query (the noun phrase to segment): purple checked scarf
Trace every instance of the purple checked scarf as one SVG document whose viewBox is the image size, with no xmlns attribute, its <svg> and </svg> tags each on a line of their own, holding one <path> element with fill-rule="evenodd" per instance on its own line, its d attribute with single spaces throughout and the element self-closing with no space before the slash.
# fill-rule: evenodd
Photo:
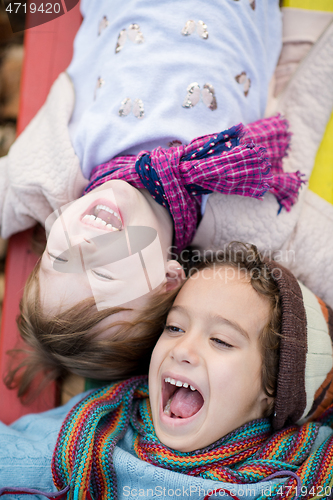
<svg viewBox="0 0 333 500">
<path fill-rule="evenodd" d="M 174 244 L 179 252 L 193 241 L 200 213 L 201 195 L 216 192 L 235 195 L 248 196 L 261 199 L 267 190 L 275 194 L 281 210 L 283 206 L 288 212 L 297 199 L 299 188 L 303 182 L 301 173 L 284 173 L 282 166 L 282 160 L 289 146 L 290 134 L 287 121 L 280 116 L 276 116 L 255 122 L 246 126 L 240 124 L 218 134 L 209 135 L 194 139 L 189 145 L 166 148 L 158 147 L 152 151 L 141 151 L 138 156 L 131 155 L 116 157 L 109 161 L 94 168 L 85 193 L 112 179 L 122 179 L 137 188 L 146 188 L 155 200 L 169 211 L 174 223 Z"/>
</svg>

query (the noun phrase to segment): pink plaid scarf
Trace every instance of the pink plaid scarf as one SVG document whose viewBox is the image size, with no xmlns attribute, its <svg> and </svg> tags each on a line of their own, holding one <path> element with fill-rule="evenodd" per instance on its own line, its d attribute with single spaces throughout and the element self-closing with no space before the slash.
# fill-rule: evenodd
<svg viewBox="0 0 333 500">
<path fill-rule="evenodd" d="M 283 206 L 288 212 L 297 199 L 299 189 L 303 181 L 301 172 L 285 173 L 282 167 L 282 159 L 286 154 L 290 138 L 287 121 L 278 116 L 257 121 L 247 126 L 240 124 L 218 134 L 208 135 L 195 139 L 187 146 L 170 147 L 169 149 L 157 148 L 152 151 L 141 151 L 137 157 L 130 155 L 115 158 L 94 168 L 85 193 L 112 179 L 123 179 L 135 187 L 148 189 L 153 198 L 168 210 L 174 222 L 174 243 L 179 252 L 193 240 L 200 215 L 201 195 L 213 192 L 253 197 L 261 199 L 267 190 L 275 194 L 281 210 Z"/>
</svg>

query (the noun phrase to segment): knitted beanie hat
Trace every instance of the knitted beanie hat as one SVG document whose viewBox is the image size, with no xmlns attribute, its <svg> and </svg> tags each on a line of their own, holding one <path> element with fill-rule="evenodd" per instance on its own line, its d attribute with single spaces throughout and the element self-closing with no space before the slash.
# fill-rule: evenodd
<svg viewBox="0 0 333 500">
<path fill-rule="evenodd" d="M 332 381 L 333 351 L 332 345 L 333 337 L 333 310 L 319 299 L 307 288 L 295 279 L 292 273 L 275 261 L 266 261 L 266 264 L 278 286 L 280 293 L 282 315 L 281 334 L 277 386 L 272 423 L 274 431 L 295 423 L 300 423 L 312 416 L 327 395 L 328 390 Z"/>
</svg>

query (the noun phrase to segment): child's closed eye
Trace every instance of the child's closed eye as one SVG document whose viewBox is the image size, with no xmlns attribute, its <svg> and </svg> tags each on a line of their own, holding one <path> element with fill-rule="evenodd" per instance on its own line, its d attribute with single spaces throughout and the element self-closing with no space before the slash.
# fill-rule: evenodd
<svg viewBox="0 0 333 500">
<path fill-rule="evenodd" d="M 96 270 L 91 269 L 91 272 L 98 278 L 104 280 L 114 280 L 114 278 L 108 274 L 96 271 Z"/>
<path fill-rule="evenodd" d="M 68 260 L 66 259 L 61 258 L 49 252 L 48 253 L 49 257 L 53 260 L 60 262 L 68 262 Z"/>
<path fill-rule="evenodd" d="M 164 331 L 168 331 L 166 332 L 175 334 L 180 333 L 184 333 L 184 330 L 179 327 L 172 325 L 166 325 L 164 329 Z"/>
<path fill-rule="evenodd" d="M 213 337 L 212 339 L 211 337 L 211 341 L 219 347 L 228 348 L 232 348 L 234 347 L 230 344 L 219 338 L 217 338 Z"/>
</svg>

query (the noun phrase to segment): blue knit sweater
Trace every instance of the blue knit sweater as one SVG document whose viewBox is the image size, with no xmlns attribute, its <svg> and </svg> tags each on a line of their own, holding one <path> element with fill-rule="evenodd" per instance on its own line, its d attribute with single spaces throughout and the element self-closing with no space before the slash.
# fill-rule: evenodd
<svg viewBox="0 0 333 500">
<path fill-rule="evenodd" d="M 51 461 L 58 434 L 63 421 L 69 411 L 85 394 L 80 394 L 63 406 L 44 413 L 29 415 L 23 417 L 10 426 L 0 423 L 0 489 L 5 487 L 22 488 L 32 488 L 49 492 L 56 491 L 53 482 L 51 472 Z M 160 497 L 175 500 L 182 498 L 191 498 L 195 500 L 202 500 L 211 491 L 218 488 L 224 488 L 240 498 L 245 499 L 254 499 L 259 497 L 264 493 L 268 493 L 272 481 L 246 485 L 227 484 L 185 475 L 156 467 L 138 459 L 133 452 L 132 430 L 129 428 L 124 438 L 118 444 L 113 455 L 118 484 L 118 496 L 119 500 Z M 35 495 L 8 494 L 1 497 L 5 500 L 16 500 L 41 499 L 45 497 Z M 329 427 L 322 427 L 312 450 L 316 449 L 327 436 L 333 432 Z M 213 498 L 231 498 L 228 494 L 217 493 Z"/>
</svg>

